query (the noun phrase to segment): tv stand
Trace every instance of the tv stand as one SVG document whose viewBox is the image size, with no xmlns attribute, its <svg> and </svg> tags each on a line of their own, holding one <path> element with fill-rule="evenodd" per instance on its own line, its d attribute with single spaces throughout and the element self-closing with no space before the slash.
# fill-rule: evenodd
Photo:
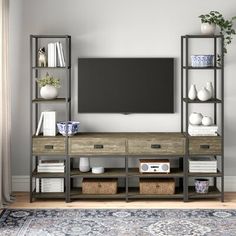
<svg viewBox="0 0 236 236">
<path fill-rule="evenodd" d="M 105 168 L 105 173 L 97 175 L 90 172 L 82 173 L 77 169 L 69 168 L 65 175 L 67 186 L 67 203 L 74 199 L 99 199 L 103 198 L 110 199 L 123 199 L 127 201 L 134 199 L 154 198 L 159 199 L 163 198 L 180 199 L 187 201 L 194 198 L 199 198 L 220 197 L 221 195 L 215 186 L 211 188 L 208 194 L 202 195 L 196 194 L 193 188 L 188 186 L 188 179 L 189 175 L 186 160 L 186 156 L 188 149 L 186 142 L 186 135 L 182 133 L 80 133 L 76 135 L 68 138 L 68 153 L 69 163 L 79 157 L 89 157 L 93 158 L 100 157 L 112 159 L 119 157 L 124 159 L 124 168 Z M 70 188 L 71 184 L 75 178 L 116 178 L 123 179 L 124 186 L 118 188 L 118 193 L 109 195 L 96 195 L 82 194 L 81 188 Z M 131 187 L 129 184 L 132 178 L 140 179 L 141 178 L 175 178 L 177 185 L 174 195 L 141 195 L 137 187 Z M 178 168 L 171 168 L 170 174 L 143 174 L 139 172 L 138 166 L 132 168 L 129 164 L 129 161 L 134 158 L 145 158 L 154 158 L 163 157 L 171 160 L 175 158 L 178 163 Z M 65 155 L 66 148 L 58 150 L 65 141 L 65 137 L 59 135 L 53 138 L 42 136 L 33 137 L 33 151 L 34 155 Z M 192 154 L 199 155 L 217 155 L 221 149 L 220 137 L 191 137 L 189 140 L 189 150 Z M 32 197 L 39 198 L 54 198 L 56 193 L 34 193 Z M 65 193 L 58 193 L 56 197 L 65 198 Z M 208 174 L 201 176 L 215 177 L 220 174 Z M 35 173 L 34 177 L 42 176 L 42 173 Z M 199 176 L 199 172 L 195 174 L 191 173 L 191 177 Z M 56 173 L 48 173 L 44 175 L 48 177 Z M 48 144 L 52 146 L 52 149 L 47 149 Z M 202 148 L 208 145 L 208 149 Z"/>
</svg>

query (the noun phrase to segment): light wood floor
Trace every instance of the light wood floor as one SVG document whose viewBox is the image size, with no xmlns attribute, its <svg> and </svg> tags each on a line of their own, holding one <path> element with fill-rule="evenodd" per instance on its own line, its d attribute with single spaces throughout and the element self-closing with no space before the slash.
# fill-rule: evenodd
<svg viewBox="0 0 236 236">
<path fill-rule="evenodd" d="M 93 200 L 87 200 L 89 201 L 82 200 L 74 201 L 70 203 L 66 203 L 62 200 L 38 200 L 32 203 L 29 203 L 29 198 L 28 193 L 19 192 L 15 193 L 16 201 L 10 205 L 9 208 L 69 208 L 95 208 L 106 209 L 111 208 L 122 209 L 131 208 L 135 209 L 146 208 L 166 208 L 170 209 L 174 208 L 183 209 L 193 208 L 196 209 L 200 208 L 209 209 L 236 209 L 236 193 L 225 193 L 225 202 L 222 202 L 216 199 L 214 200 L 195 200 L 188 202 L 184 203 L 183 201 L 179 200 L 135 200 L 131 201 L 127 203 L 124 201 L 116 200 L 112 201 L 106 200 L 108 201 L 101 200 L 97 201 Z"/>
</svg>

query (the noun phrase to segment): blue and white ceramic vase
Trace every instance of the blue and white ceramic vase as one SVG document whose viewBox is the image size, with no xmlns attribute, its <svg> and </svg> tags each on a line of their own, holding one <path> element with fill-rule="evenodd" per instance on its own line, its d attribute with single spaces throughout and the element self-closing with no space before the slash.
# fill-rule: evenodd
<svg viewBox="0 0 236 236">
<path fill-rule="evenodd" d="M 196 193 L 199 193 L 204 194 L 208 193 L 209 185 L 209 180 L 207 179 L 195 179 L 195 189 Z"/>
</svg>

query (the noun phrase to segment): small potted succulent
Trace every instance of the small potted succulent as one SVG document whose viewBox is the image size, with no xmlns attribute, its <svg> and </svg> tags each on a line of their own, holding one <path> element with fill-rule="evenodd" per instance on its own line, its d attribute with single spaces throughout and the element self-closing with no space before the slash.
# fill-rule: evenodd
<svg viewBox="0 0 236 236">
<path fill-rule="evenodd" d="M 233 22 L 236 18 L 236 16 L 233 17 L 229 20 L 225 19 L 222 14 L 217 11 L 210 11 L 210 13 L 204 15 L 200 15 L 199 17 L 201 20 L 201 30 L 202 34 L 207 35 L 213 35 L 215 32 L 216 26 L 218 26 L 220 30 L 220 34 L 224 36 L 224 53 L 227 53 L 227 49 L 226 46 L 230 44 L 232 40 L 234 34 L 236 34 L 235 30 L 233 28 Z"/>
<path fill-rule="evenodd" d="M 46 76 L 38 80 L 37 81 L 40 87 L 41 87 L 40 92 L 41 97 L 45 99 L 53 99 L 57 97 L 58 95 L 58 88 L 60 88 L 60 80 L 51 76 L 47 73 Z"/>
</svg>

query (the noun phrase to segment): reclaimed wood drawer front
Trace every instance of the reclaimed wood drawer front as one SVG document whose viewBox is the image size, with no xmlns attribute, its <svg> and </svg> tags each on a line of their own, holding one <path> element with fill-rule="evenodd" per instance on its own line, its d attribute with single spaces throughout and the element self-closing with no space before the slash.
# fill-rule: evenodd
<svg viewBox="0 0 236 236">
<path fill-rule="evenodd" d="M 214 155 L 221 154 L 221 138 L 219 137 L 200 137 L 202 138 L 196 137 L 198 138 L 194 137 L 189 139 L 189 154 L 199 154 Z"/>
<path fill-rule="evenodd" d="M 70 138 L 69 143 L 69 150 L 70 154 L 83 155 L 96 155 L 117 154 L 125 154 L 126 147 L 125 143 L 125 139 L 118 139 L 98 138 L 80 139 L 78 138 Z"/>
<path fill-rule="evenodd" d="M 65 139 L 63 138 L 33 138 L 33 154 L 50 154 L 52 155 L 65 154 Z"/>
<path fill-rule="evenodd" d="M 154 139 L 146 139 L 128 140 L 128 152 L 129 154 L 138 155 L 146 155 L 144 154 L 151 155 L 184 155 L 185 149 L 185 139 L 170 139 L 172 138 L 166 139 L 158 139 L 152 138 Z"/>
</svg>

